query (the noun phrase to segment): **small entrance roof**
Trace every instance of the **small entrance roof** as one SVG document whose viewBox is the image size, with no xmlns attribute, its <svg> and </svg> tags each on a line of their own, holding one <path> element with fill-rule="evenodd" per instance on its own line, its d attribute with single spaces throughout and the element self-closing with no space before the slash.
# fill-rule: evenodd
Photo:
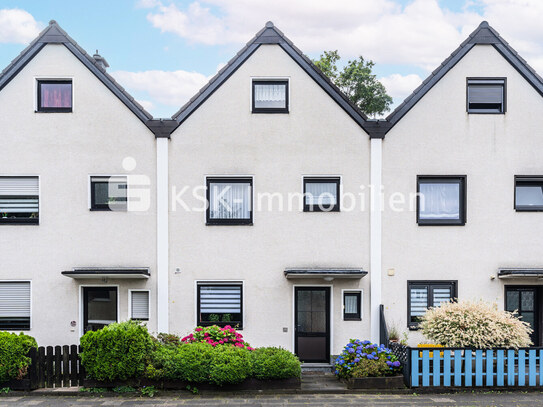
<svg viewBox="0 0 543 407">
<path fill-rule="evenodd" d="M 302 279 L 315 278 L 323 278 L 329 281 L 333 280 L 334 278 L 347 279 L 360 279 L 369 273 L 361 269 L 349 268 L 316 268 L 312 269 L 304 268 L 289 268 L 284 271 L 284 276 L 288 279 L 298 278 Z"/>
<path fill-rule="evenodd" d="M 61 275 L 76 279 L 98 279 L 105 278 L 128 279 L 147 279 L 151 276 L 148 268 L 136 268 L 132 267 L 130 268 L 75 268 L 70 271 L 63 271 Z"/>
<path fill-rule="evenodd" d="M 498 271 L 498 278 L 543 278 L 543 268 L 503 268 Z"/>
</svg>

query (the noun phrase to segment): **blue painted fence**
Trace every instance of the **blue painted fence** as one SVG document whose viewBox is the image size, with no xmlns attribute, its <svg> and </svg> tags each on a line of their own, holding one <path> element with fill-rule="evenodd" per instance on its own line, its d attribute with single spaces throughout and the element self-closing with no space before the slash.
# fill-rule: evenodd
<svg viewBox="0 0 543 407">
<path fill-rule="evenodd" d="M 453 348 L 409 348 L 409 363 L 406 368 L 411 387 L 528 387 L 543 386 L 543 375 L 541 369 L 543 362 L 543 348 L 499 349 L 478 350 Z"/>
</svg>

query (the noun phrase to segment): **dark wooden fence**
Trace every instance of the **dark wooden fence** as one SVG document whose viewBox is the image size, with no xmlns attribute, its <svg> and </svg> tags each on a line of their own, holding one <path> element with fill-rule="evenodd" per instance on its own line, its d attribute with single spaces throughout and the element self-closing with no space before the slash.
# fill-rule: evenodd
<svg viewBox="0 0 543 407">
<path fill-rule="evenodd" d="M 27 377 L 29 389 L 61 387 L 81 386 L 85 377 L 85 372 L 79 357 L 80 349 L 78 345 L 53 346 L 35 348 L 31 349 L 28 356 L 32 359 L 29 367 Z"/>
</svg>

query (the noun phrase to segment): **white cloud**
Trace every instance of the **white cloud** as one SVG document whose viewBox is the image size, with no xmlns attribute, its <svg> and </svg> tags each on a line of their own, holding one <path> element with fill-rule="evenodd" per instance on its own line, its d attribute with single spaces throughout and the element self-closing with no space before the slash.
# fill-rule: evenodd
<svg viewBox="0 0 543 407">
<path fill-rule="evenodd" d="M 154 105 L 151 101 L 145 100 L 138 100 L 138 102 L 145 110 L 149 111 L 153 110 L 155 106 Z"/>
<path fill-rule="evenodd" d="M 24 10 L 18 9 L 0 9 L 0 43 L 17 43 L 26 44 L 32 41 L 39 33 L 44 24 L 42 24 L 37 22 L 31 14 Z"/>
<path fill-rule="evenodd" d="M 379 78 L 380 82 L 384 85 L 386 89 L 388 94 L 393 97 L 395 104 L 398 104 L 416 89 L 421 83 L 422 79 L 419 75 L 413 74 L 403 75 L 397 74 L 393 74 L 385 77 Z"/>
<path fill-rule="evenodd" d="M 177 109 L 186 103 L 207 82 L 209 78 L 200 73 L 183 71 L 169 71 L 152 70 L 140 72 L 116 71 L 111 73 L 119 82 L 131 92 L 136 91 L 141 91 L 146 93 L 151 100 L 169 106 L 173 106 Z M 154 107 L 152 102 L 143 100 L 139 102 L 146 108 L 152 109 Z"/>
</svg>

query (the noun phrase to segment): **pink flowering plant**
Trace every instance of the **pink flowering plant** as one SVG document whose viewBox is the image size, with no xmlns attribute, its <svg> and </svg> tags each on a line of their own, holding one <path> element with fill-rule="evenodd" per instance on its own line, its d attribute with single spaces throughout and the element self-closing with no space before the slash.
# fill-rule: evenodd
<svg viewBox="0 0 543 407">
<path fill-rule="evenodd" d="M 225 327 L 220 327 L 216 325 L 205 327 L 198 326 L 193 332 L 181 339 L 181 342 L 186 343 L 207 343 L 215 347 L 219 345 L 228 345 L 246 349 L 250 351 L 254 350 L 249 344 L 243 340 L 243 336 L 233 328 L 227 324 Z"/>
<path fill-rule="evenodd" d="M 335 361 L 335 373 L 339 378 L 364 377 L 371 377 L 390 376 L 400 374 L 401 370 L 401 364 L 397 356 L 392 353 L 391 350 L 382 345 L 374 344 L 367 340 L 351 339 L 342 352 Z"/>
</svg>

